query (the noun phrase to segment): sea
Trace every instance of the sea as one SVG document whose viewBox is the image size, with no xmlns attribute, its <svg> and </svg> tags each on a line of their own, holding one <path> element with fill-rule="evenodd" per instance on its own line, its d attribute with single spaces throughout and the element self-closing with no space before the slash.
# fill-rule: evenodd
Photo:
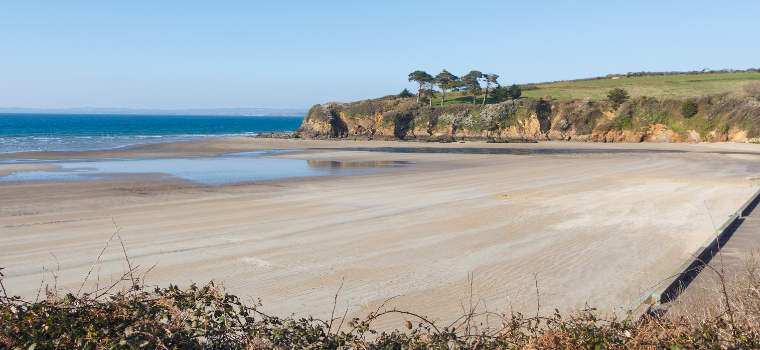
<svg viewBox="0 0 760 350">
<path fill-rule="evenodd" d="M 147 143 L 183 141 L 254 135 L 267 132 L 286 133 L 293 133 L 301 124 L 303 117 L 280 116 L 237 116 L 129 115 L 61 114 L 0 114 L 0 153 L 36 151 L 74 151 L 116 148 Z"/>
</svg>

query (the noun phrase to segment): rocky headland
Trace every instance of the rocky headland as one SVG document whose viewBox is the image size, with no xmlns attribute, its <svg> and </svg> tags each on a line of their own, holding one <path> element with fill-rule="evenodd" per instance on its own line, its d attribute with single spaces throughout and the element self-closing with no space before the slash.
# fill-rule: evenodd
<svg viewBox="0 0 760 350">
<path fill-rule="evenodd" d="M 543 140 L 556 140 L 598 142 L 760 142 L 760 97 L 745 93 L 722 93 L 681 100 L 640 97 L 618 105 L 611 101 L 569 100 L 552 100 L 550 96 L 542 98 L 526 98 L 485 105 L 456 104 L 441 106 L 429 106 L 409 98 L 399 98 L 395 96 L 349 103 L 333 102 L 312 106 L 300 127 L 293 135 L 266 134 L 259 137 L 323 139 L 374 140 L 399 140 L 429 142 L 448 142 L 462 140 L 478 140 L 496 142 L 533 142 Z M 684 115 L 684 103 L 695 105 L 696 114 Z"/>
</svg>

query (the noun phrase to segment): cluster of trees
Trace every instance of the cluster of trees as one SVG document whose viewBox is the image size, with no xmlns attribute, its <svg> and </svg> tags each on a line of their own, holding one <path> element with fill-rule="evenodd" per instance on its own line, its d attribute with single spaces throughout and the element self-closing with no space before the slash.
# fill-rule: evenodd
<svg viewBox="0 0 760 350">
<path fill-rule="evenodd" d="M 413 72 L 408 75 L 408 81 L 419 83 L 417 98 L 418 103 L 422 97 L 428 97 L 430 105 L 438 92 L 435 88 L 440 89 L 441 95 L 441 105 L 443 106 L 445 101 L 446 93 L 452 91 L 463 91 L 473 96 L 473 105 L 477 105 L 477 97 L 485 92 L 481 103 L 485 104 L 490 91 L 493 102 L 509 99 L 515 99 L 520 97 L 522 92 L 520 86 L 516 85 L 509 87 L 501 87 L 497 80 L 500 77 L 496 74 L 490 73 L 485 74 L 479 71 L 474 70 L 461 77 L 456 76 L 444 69 L 441 73 L 433 76 L 423 71 L 418 70 Z M 406 89 L 398 96 L 405 97 L 409 97 L 414 96 Z M 484 92 L 481 82 L 485 82 L 485 90 Z"/>
</svg>

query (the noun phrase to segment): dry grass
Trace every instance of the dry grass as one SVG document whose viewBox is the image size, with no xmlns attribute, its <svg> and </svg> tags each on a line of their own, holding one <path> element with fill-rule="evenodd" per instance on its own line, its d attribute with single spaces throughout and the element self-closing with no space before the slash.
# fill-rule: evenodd
<svg viewBox="0 0 760 350">
<path fill-rule="evenodd" d="M 752 250 L 744 260 L 744 266 L 719 267 L 714 270 L 705 269 L 686 291 L 673 302 L 668 311 L 668 316 L 672 318 L 682 318 L 691 323 L 698 324 L 707 320 L 728 316 L 732 317 L 734 322 L 753 329 L 760 329 L 760 256 L 758 251 Z"/>
</svg>

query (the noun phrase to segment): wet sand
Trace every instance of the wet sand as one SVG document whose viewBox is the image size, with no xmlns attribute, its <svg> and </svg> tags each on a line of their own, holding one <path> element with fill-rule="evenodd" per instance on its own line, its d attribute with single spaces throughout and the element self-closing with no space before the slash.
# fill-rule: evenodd
<svg viewBox="0 0 760 350">
<path fill-rule="evenodd" d="M 150 285 L 205 283 L 212 279 L 223 282 L 228 291 L 248 299 L 262 298 L 265 313 L 329 316 L 337 289 L 344 284 L 337 302 L 341 314 L 348 308 L 349 315 L 359 315 L 394 295 L 387 305 L 445 319 L 457 316 L 470 294 L 467 273 L 474 273 L 473 293 L 491 309 L 516 309 L 535 313 L 535 272 L 544 312 L 582 308 L 587 304 L 604 311 L 627 304 L 664 278 L 713 232 L 710 214 L 716 221 L 731 212 L 752 194 L 760 173 L 760 146 L 745 144 L 606 144 L 547 142 L 535 144 L 435 143 L 278 140 L 239 138 L 182 143 L 149 145 L 113 150 L 63 153 L 4 154 L 0 158 L 51 159 L 192 156 L 270 149 L 308 149 L 269 157 L 341 161 L 410 161 L 415 165 L 371 174 L 334 177 L 314 177 L 209 187 L 180 180 L 139 176 L 93 181 L 0 183 L 0 267 L 5 267 L 3 284 L 14 294 L 34 298 L 40 285 L 76 292 L 114 230 L 115 219 L 131 262 L 141 274 L 155 264 L 145 280 Z M 590 149 L 597 153 L 553 155 L 518 155 L 376 152 L 336 150 L 355 147 L 479 147 L 544 149 Z M 122 275 L 126 265 L 120 244 L 111 241 L 83 290 L 89 292 L 99 277 L 99 286 Z M 20 169 L 20 165 L 0 164 L 0 176 Z M 28 167 L 50 167 L 44 164 L 24 164 Z"/>
</svg>

